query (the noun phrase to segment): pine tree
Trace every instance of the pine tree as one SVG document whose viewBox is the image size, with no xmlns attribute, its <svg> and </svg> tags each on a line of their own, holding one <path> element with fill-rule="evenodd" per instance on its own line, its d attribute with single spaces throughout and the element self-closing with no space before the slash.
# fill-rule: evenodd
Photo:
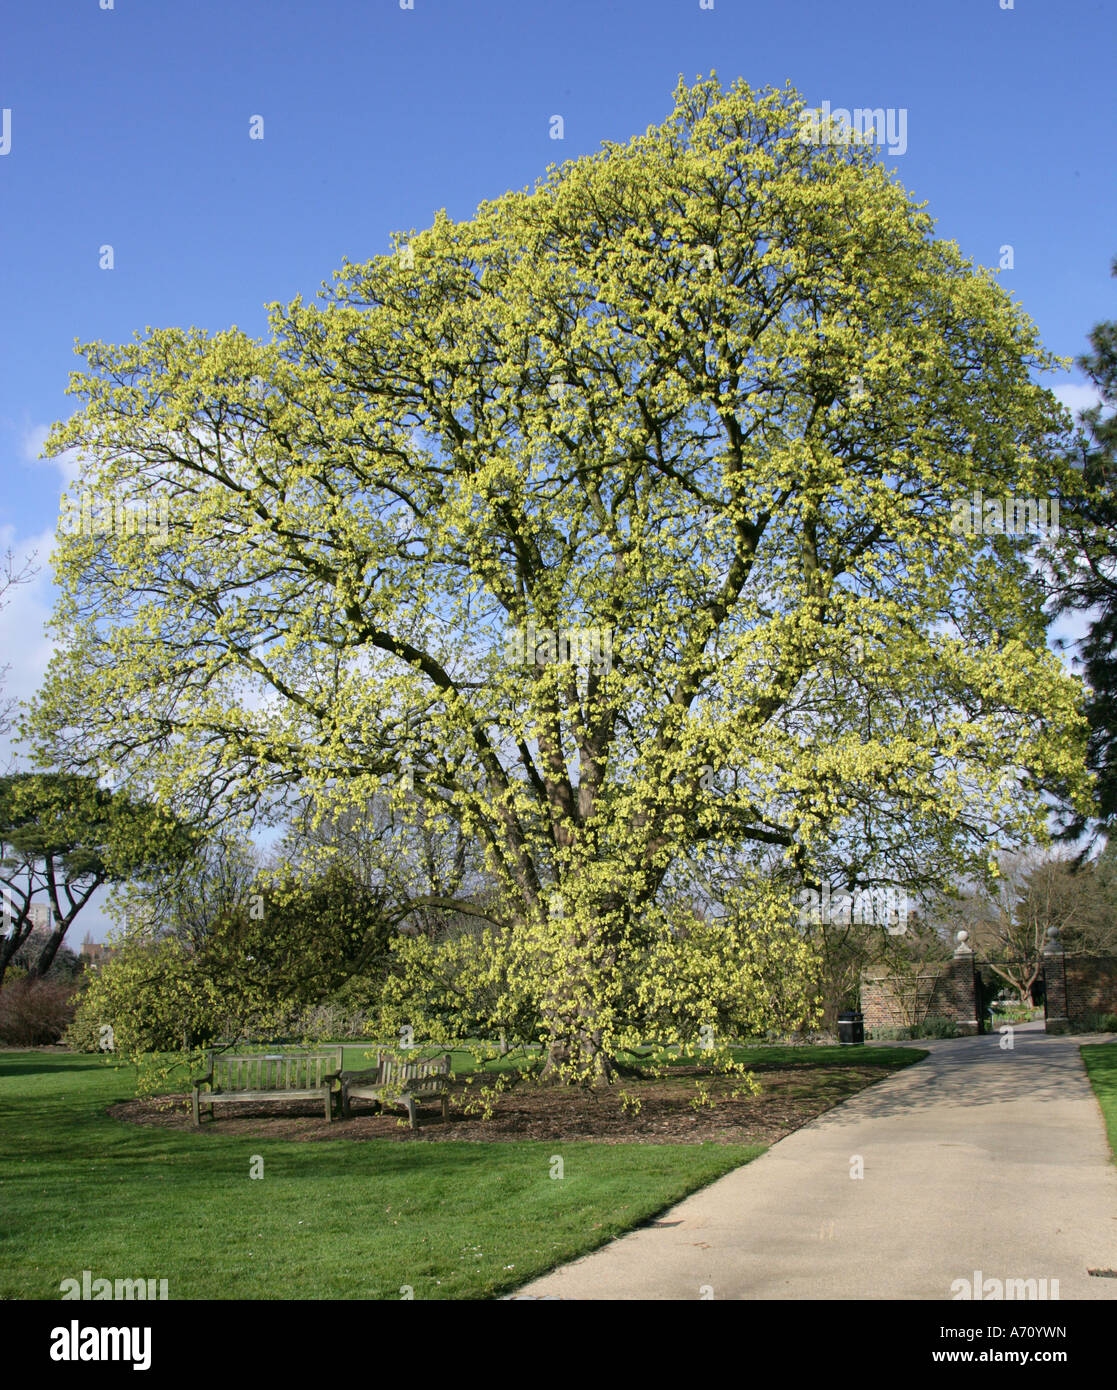
<svg viewBox="0 0 1117 1390">
<path fill-rule="evenodd" d="M 1093 815 L 1069 814 L 1063 829 L 1064 839 L 1076 839 L 1092 829 L 1091 845 L 1102 828 L 1111 828 L 1117 821 L 1117 657 L 1113 649 L 1117 628 L 1117 412 L 1117 320 L 1098 323 L 1090 334 L 1092 352 L 1077 359 L 1077 365 L 1085 372 L 1101 398 L 1098 404 L 1080 413 L 1082 431 L 1073 461 L 1082 471 L 1087 493 L 1070 507 L 1067 544 L 1056 571 L 1056 613 L 1095 612 L 1086 636 L 1078 643 L 1083 675 L 1089 692 L 1086 706 L 1090 729 L 1087 753 L 1087 765 L 1097 776 L 1097 806 Z M 1111 271 L 1117 276 L 1117 257 Z"/>
</svg>

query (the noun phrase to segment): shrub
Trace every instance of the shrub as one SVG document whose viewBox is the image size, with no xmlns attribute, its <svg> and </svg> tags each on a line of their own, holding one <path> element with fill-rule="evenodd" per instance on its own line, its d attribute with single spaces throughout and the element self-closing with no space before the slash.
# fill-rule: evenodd
<svg viewBox="0 0 1117 1390">
<path fill-rule="evenodd" d="M 928 1015 L 922 1021 L 912 1032 L 912 1036 L 933 1039 L 955 1038 L 960 1035 L 958 1027 L 954 1020 L 940 1015 Z"/>
<path fill-rule="evenodd" d="M 130 945 L 102 967 L 90 981 L 67 1039 L 82 1051 L 99 1051 L 102 1025 L 112 1026 L 116 1049 L 129 1054 L 194 1047 L 196 1041 L 213 1036 L 222 1012 L 222 993 L 196 969 L 193 959 L 174 941 L 150 945 Z"/>
<path fill-rule="evenodd" d="M 922 1038 L 954 1038 L 960 1036 L 959 1029 L 954 1021 L 942 1015 L 927 1015 L 922 1021 L 912 1026 L 904 1026 L 874 1029 L 868 1036 L 874 1041 L 904 1041 Z"/>
<path fill-rule="evenodd" d="M 0 994 L 0 1042 L 17 1046 L 36 1046 L 58 1043 L 74 1014 L 75 1000 L 73 987 L 58 981 L 22 978 L 7 984 Z"/>
<path fill-rule="evenodd" d="M 1091 1011 L 1082 1016 L 1082 1021 L 1075 1031 L 1096 1032 L 1110 1032 L 1117 1031 L 1117 1013 L 1110 1013 Z"/>
<path fill-rule="evenodd" d="M 301 1040 L 312 1041 L 332 1041 L 338 1039 L 365 1039 L 372 1014 L 368 1009 L 355 1008 L 338 998 L 332 998 L 316 1004 L 306 1006 L 297 1011 L 280 1025 L 281 1033 Z"/>
<path fill-rule="evenodd" d="M 94 1011 L 82 1007 L 79 1003 L 74 1015 L 60 1041 L 72 1051 L 90 1053 L 104 1050 L 102 1045 L 104 1037 L 101 1031 L 100 1020 L 96 1018 Z"/>
</svg>

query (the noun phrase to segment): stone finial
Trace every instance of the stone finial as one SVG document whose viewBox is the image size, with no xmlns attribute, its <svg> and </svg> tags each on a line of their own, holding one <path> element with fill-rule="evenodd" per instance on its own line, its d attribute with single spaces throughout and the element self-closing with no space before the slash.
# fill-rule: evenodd
<svg viewBox="0 0 1117 1390">
<path fill-rule="evenodd" d="M 969 934 L 965 929 L 961 929 L 955 934 L 956 946 L 954 954 L 957 956 L 969 954 L 973 954 L 972 949 L 968 944 Z"/>
<path fill-rule="evenodd" d="M 1058 926 L 1052 923 L 1047 929 L 1046 934 L 1046 940 L 1043 949 L 1045 953 L 1058 953 L 1062 951 L 1062 946 L 1060 938 Z"/>
</svg>

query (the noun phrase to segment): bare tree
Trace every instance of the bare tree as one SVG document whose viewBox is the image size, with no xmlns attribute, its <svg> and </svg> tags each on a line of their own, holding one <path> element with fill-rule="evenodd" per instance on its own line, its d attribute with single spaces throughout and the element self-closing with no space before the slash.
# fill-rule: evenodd
<svg viewBox="0 0 1117 1390">
<path fill-rule="evenodd" d="M 316 818 L 309 807 L 298 808 L 273 865 L 278 869 L 288 867 L 318 873 L 331 864 L 342 870 L 346 878 L 376 896 L 386 916 L 402 929 L 438 938 L 498 917 L 492 902 L 492 884 L 482 869 L 480 849 L 467 837 L 447 807 L 446 815 L 429 815 L 418 824 L 397 813 L 386 796 L 366 808 L 339 805 L 330 814 Z"/>
<path fill-rule="evenodd" d="M 207 945 L 216 922 L 232 917 L 240 910 L 248 911 L 262 860 L 254 846 L 218 836 L 198 844 L 194 853 L 178 862 L 155 867 L 151 876 L 124 884 L 113 900 L 112 911 L 132 936 L 154 940 L 172 938 L 190 950 L 199 950 Z"/>
<path fill-rule="evenodd" d="M 1043 967 L 1043 952 L 1049 929 L 1055 927 L 1066 948 L 1076 952 L 1104 949 L 1115 935 L 1101 875 L 1090 866 L 1077 872 L 1071 855 L 1034 850 L 999 857 L 1000 873 L 993 888 L 982 888 L 962 898 L 959 911 L 972 933 L 974 946 L 980 958 L 993 973 L 1018 992 L 1021 1004 L 1029 1002 Z"/>
</svg>

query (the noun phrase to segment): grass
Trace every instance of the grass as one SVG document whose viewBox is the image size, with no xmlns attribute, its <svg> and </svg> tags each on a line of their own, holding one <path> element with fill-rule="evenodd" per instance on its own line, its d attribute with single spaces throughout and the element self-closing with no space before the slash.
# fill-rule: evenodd
<svg viewBox="0 0 1117 1390">
<path fill-rule="evenodd" d="M 602 1244 L 764 1151 L 763 1145 L 525 1142 L 406 1144 L 385 1141 L 314 1143 L 179 1132 L 113 1120 L 104 1109 L 134 1093 L 134 1072 L 95 1055 L 27 1052 L 0 1054 L 0 1211 L 0 1298 L 56 1298 L 65 1278 L 166 1278 L 172 1299 L 394 1299 L 410 1287 L 415 1298 L 491 1298 Z M 742 1056 L 758 1069 L 915 1061 L 911 1048 L 742 1048 Z M 346 1066 L 363 1065 L 365 1047 L 346 1048 Z M 254 1156 L 263 1157 L 263 1178 L 249 1177 Z M 561 1158 L 562 1179 L 550 1176 Z M 454 1064 L 470 1069 L 463 1053 Z"/>
<path fill-rule="evenodd" d="M 1103 1113 L 1113 1158 L 1117 1163 L 1117 1043 L 1084 1045 L 1080 1050 L 1090 1081 Z"/>
</svg>

